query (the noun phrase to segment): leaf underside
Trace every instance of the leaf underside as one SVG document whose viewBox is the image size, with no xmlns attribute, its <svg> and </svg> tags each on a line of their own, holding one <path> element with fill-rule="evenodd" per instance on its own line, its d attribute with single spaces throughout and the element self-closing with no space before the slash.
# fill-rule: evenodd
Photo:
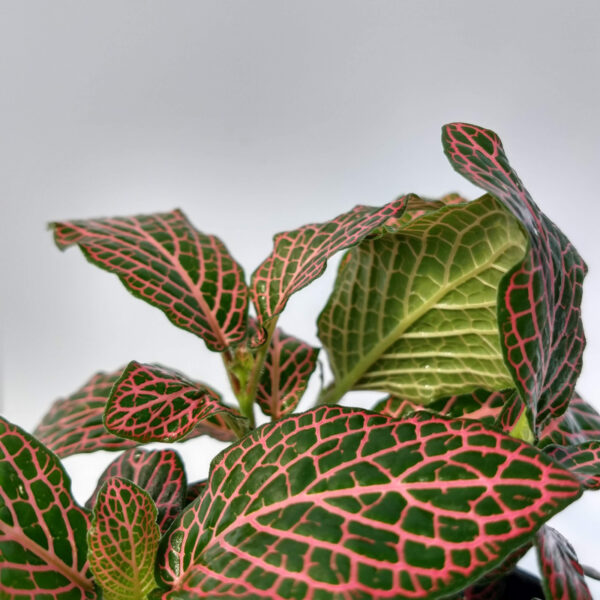
<svg viewBox="0 0 600 600">
<path fill-rule="evenodd" d="M 96 580 L 102 589 L 104 600 L 146 600 L 148 593 L 156 587 L 154 568 L 159 539 L 159 531 L 156 521 L 157 511 L 149 495 L 130 481 L 118 477 L 114 477 L 106 481 L 99 491 L 90 532 L 88 537 L 90 564 Z"/>
<path fill-rule="evenodd" d="M 56 456 L 50 452 L 32 436 L 0 417 L 0 599 L 5 600 L 45 599 L 50 600 L 77 600 L 95 597 L 86 555 L 87 549 L 86 538 L 90 518 L 75 502 L 71 494 L 69 478 Z"/>
<path fill-rule="evenodd" d="M 553 600 L 593 600 L 585 580 L 583 570 L 578 561 L 576 553 L 569 543 L 559 532 L 548 526 L 543 526 L 537 533 L 537 543 L 538 555 L 546 598 Z"/>
<path fill-rule="evenodd" d="M 104 424 L 108 430 L 117 435 L 143 443 L 152 442 L 171 442 L 183 439 L 187 436 L 208 417 L 221 416 L 233 427 L 238 421 L 241 428 L 243 420 L 237 411 L 222 404 L 219 395 L 213 390 L 204 384 L 190 380 L 177 371 L 159 365 L 145 364 L 132 361 L 123 372 L 111 391 L 104 417 Z"/>
<path fill-rule="evenodd" d="M 220 454 L 213 463 L 206 492 L 180 514 L 159 549 L 159 574 L 162 585 L 172 587 L 164 599 L 196 597 L 286 599 L 342 599 L 351 591 L 358 598 L 435 598 L 460 590 L 500 563 L 505 556 L 523 545 L 540 524 L 581 495 L 580 485 L 569 473 L 531 446 L 471 421 L 446 419 L 423 412 L 403 421 L 362 410 L 328 405 L 261 427 Z"/>
<path fill-rule="evenodd" d="M 577 477 L 585 489 L 600 489 L 600 441 L 588 441 L 577 445 L 565 446 L 557 446 L 551 445 L 544 447 L 544 452 L 546 453 Z"/>
<path fill-rule="evenodd" d="M 335 380 L 323 397 L 323 401 L 337 401 L 347 390 L 356 389 L 383 391 L 425 405 L 443 396 L 471 393 L 479 388 L 499 390 L 514 386 L 502 356 L 497 320 L 497 297 L 500 280 L 522 257 L 526 248 L 526 239 L 518 222 L 490 195 L 470 203 L 444 208 L 424 215 L 396 233 L 365 241 L 358 247 L 351 250 L 341 265 L 333 292 L 318 321 L 319 336 L 328 354 Z"/>
<path fill-rule="evenodd" d="M 131 449 L 120 456 L 109 465 L 100 477 L 97 486 L 85 506 L 91 509 L 95 505 L 97 496 L 104 483 L 112 477 L 119 477 L 129 480 L 145 491 L 153 500 L 158 511 L 157 521 L 161 532 L 165 531 L 182 508 L 187 491 L 187 482 L 183 463 L 179 455 L 171 449 L 155 450 Z"/>
<path fill-rule="evenodd" d="M 179 209 L 170 212 L 119 218 L 80 220 L 52 224 L 56 244 L 62 250 L 77 244 L 89 261 L 103 269 L 115 273 L 131 293 L 163 311 L 173 324 L 202 338 L 210 350 L 222 351 L 231 345 L 241 342 L 246 336 L 248 292 L 242 269 L 232 257 L 222 242 L 216 237 L 198 232 Z"/>
<path fill-rule="evenodd" d="M 500 291 L 499 321 L 505 357 L 517 388 L 528 404 L 537 434 L 551 420 L 564 412 L 574 392 L 574 386 L 581 370 L 585 339 L 581 317 L 582 282 L 588 269 L 577 251 L 556 225 L 541 212 L 508 162 L 500 138 L 493 132 L 477 126 L 463 123 L 452 123 L 444 127 L 442 138 L 445 152 L 454 169 L 473 183 L 498 198 L 521 222 L 529 233 L 529 250 L 524 259 L 503 282 Z"/>
<path fill-rule="evenodd" d="M 396 232 L 418 218 L 426 214 L 440 209 L 446 206 L 466 203 L 469 201 L 454 192 L 439 199 L 426 199 L 413 194 L 406 196 L 406 207 L 403 213 L 399 217 L 388 219 L 385 225 L 387 231 Z"/>
<path fill-rule="evenodd" d="M 281 312 L 292 294 L 298 291 L 320 276 L 325 270 L 328 259 L 334 254 L 358 243 L 376 229 L 384 225 L 386 221 L 400 215 L 405 208 L 405 199 L 402 197 L 380 208 L 357 206 L 350 211 L 340 215 L 328 222 L 303 226 L 298 229 L 277 234 L 274 238 L 274 247 L 272 253 L 255 271 L 252 276 L 250 293 L 257 312 L 259 323 L 263 325 Z"/>
</svg>

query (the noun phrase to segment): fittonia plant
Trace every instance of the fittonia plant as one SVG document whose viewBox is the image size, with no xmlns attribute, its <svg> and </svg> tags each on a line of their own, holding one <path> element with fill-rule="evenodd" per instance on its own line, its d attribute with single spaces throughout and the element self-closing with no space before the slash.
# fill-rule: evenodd
<svg viewBox="0 0 600 600">
<path fill-rule="evenodd" d="M 579 308 L 586 265 L 565 236 L 537 207 L 510 166 L 497 134 L 473 125 L 452 124 L 443 128 L 443 146 L 453 167 L 487 193 L 470 203 L 454 194 L 433 202 L 408 194 L 381 208 L 360 206 L 326 223 L 309 225 L 275 236 L 273 251 L 246 282 L 241 268 L 218 238 L 198 232 L 180 211 L 143 216 L 53 223 L 55 240 L 61 250 L 77 244 L 90 262 L 116 274 L 131 293 L 162 310 L 173 324 L 201 338 L 209 350 L 221 353 L 238 408 L 226 404 L 219 392 L 167 366 L 134 362 L 114 372 L 95 374 L 79 391 L 54 405 L 33 435 L 0 419 L 0 599 L 188 600 L 192 598 L 321 600 L 387 598 L 501 598 L 507 574 L 530 546 L 537 546 L 547 599 L 591 599 L 573 547 L 545 522 L 578 498 L 584 490 L 600 488 L 600 416 L 574 392 L 585 344 Z M 290 296 L 321 275 L 330 256 L 344 251 L 333 291 L 318 320 L 318 333 L 334 375 L 309 411 L 294 413 L 315 368 L 319 350 L 276 327 Z M 85 508 L 76 504 L 59 458 L 102 449 L 124 451 L 106 470 Z M 231 444 L 213 460 L 207 480 L 189 483 L 180 456 L 173 450 L 143 450 L 140 444 L 185 440 L 207 434 Z M 385 394 L 372 411 L 336 405 L 349 390 L 374 390 Z M 260 409 L 272 421 L 256 428 L 253 414 Z"/>
</svg>

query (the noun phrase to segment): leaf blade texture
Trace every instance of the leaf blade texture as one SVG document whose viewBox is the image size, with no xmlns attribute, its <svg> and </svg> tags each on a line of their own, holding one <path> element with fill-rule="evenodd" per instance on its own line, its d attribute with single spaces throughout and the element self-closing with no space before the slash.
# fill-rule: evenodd
<svg viewBox="0 0 600 600">
<path fill-rule="evenodd" d="M 90 566 L 106 600 L 146 600 L 148 593 L 156 587 L 154 572 L 155 559 L 160 535 L 156 521 L 157 511 L 149 495 L 129 480 L 115 477 L 106 481 L 99 492 L 88 537 Z"/>
<path fill-rule="evenodd" d="M 305 392 L 308 381 L 315 369 L 320 349 L 315 348 L 295 337 L 284 333 L 281 329 L 277 328 L 272 336 L 262 372 L 258 382 L 256 400 L 263 413 L 273 419 L 277 419 L 294 411 Z"/>
<path fill-rule="evenodd" d="M 526 542 L 539 525 L 582 493 L 576 479 L 535 448 L 472 421 L 447 419 L 424 412 L 402 421 L 361 410 L 328 405 L 263 426 L 220 454 L 213 463 L 206 491 L 179 516 L 158 549 L 160 585 L 173 587 L 163 598 L 179 598 L 192 593 L 218 598 L 247 597 L 336 599 L 349 590 L 364 597 L 393 598 L 436 598 L 459 590 L 502 562 L 503 558 Z"/>
<path fill-rule="evenodd" d="M 210 350 L 221 352 L 230 346 L 242 341 L 246 333 L 248 294 L 243 272 L 219 238 L 204 234 L 195 229 L 181 210 L 129 217 L 67 221 L 51 224 L 57 246 L 62 250 L 77 244 L 88 260 L 103 269 L 115 273 L 133 295 L 160 309 L 173 324 L 202 338 Z"/>
<path fill-rule="evenodd" d="M 93 585 L 86 554 L 87 548 L 86 537 L 90 522 L 87 513 L 77 505 L 71 494 L 70 480 L 56 456 L 30 435 L 0 416 L 0 595 L 6 599 L 47 598 L 51 600 L 74 600 L 94 598 Z"/>
<path fill-rule="evenodd" d="M 509 163 L 498 135 L 479 126 L 462 123 L 451 123 L 443 127 L 442 139 L 445 153 L 454 169 L 470 181 L 498 198 L 523 224 L 529 234 L 529 251 L 524 259 L 503 282 L 500 292 L 503 300 L 500 305 L 499 318 L 505 356 L 519 392 L 528 405 L 537 434 L 552 418 L 564 413 L 574 392 L 574 387 L 580 372 L 585 341 L 580 310 L 583 280 L 587 271 L 587 267 L 575 248 L 557 226 L 542 213 Z"/>
<path fill-rule="evenodd" d="M 92 509 L 96 502 L 98 494 L 106 481 L 114 477 L 118 477 L 129 480 L 147 493 L 153 501 L 158 512 L 157 521 L 161 532 L 166 531 L 173 520 L 183 507 L 187 491 L 187 481 L 183 463 L 179 455 L 174 451 L 169 449 L 153 450 L 146 450 L 138 448 L 126 451 L 109 465 L 101 475 L 95 490 L 86 504 L 87 508 Z"/>
<path fill-rule="evenodd" d="M 593 600 L 585 579 L 583 570 L 578 561 L 576 553 L 570 543 L 557 531 L 551 527 L 546 525 L 539 530 L 536 537 L 539 563 L 543 577 L 542 579 L 546 597 L 555 600 Z"/>
<path fill-rule="evenodd" d="M 340 215 L 328 222 L 311 224 L 275 235 L 273 251 L 254 272 L 251 278 L 250 293 L 261 325 L 278 315 L 285 307 L 291 295 L 298 291 L 320 276 L 325 270 L 328 259 L 334 254 L 358 243 L 388 220 L 400 215 L 405 208 L 405 199 L 402 197 L 380 208 L 360 206 Z"/>
<path fill-rule="evenodd" d="M 443 396 L 471 393 L 477 389 L 499 390 L 514 386 L 504 362 L 497 323 L 497 289 L 502 278 L 522 257 L 526 248 L 526 240 L 519 224 L 493 197 L 488 195 L 468 204 L 452 206 L 427 214 L 412 222 L 396 233 L 365 241 L 346 255 L 341 263 L 334 289 L 318 320 L 318 334 L 327 352 L 335 381 L 324 393 L 323 402 L 335 401 L 350 389 L 383 391 L 425 405 Z"/>
<path fill-rule="evenodd" d="M 205 384 L 193 381 L 173 369 L 154 364 L 143 364 L 136 361 L 131 361 L 113 387 L 104 413 L 104 425 L 109 431 L 122 437 L 143 443 L 152 442 L 171 442 L 183 439 L 205 420 L 210 417 L 221 417 L 227 420 L 232 430 L 238 422 L 242 428 L 244 420 L 237 411 L 222 404 L 219 395 Z"/>
</svg>

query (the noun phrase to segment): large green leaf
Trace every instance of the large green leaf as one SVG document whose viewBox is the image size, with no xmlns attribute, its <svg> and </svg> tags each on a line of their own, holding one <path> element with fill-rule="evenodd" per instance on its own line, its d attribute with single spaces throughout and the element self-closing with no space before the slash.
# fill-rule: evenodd
<svg viewBox="0 0 600 600">
<path fill-rule="evenodd" d="M 159 548 L 159 575 L 163 585 L 171 587 L 164 599 L 195 598 L 311 599 L 330 600 L 344 598 L 351 591 L 355 598 L 439 598 L 461 589 L 501 563 L 511 553 L 528 541 L 538 526 L 582 494 L 577 479 L 535 448 L 471 420 L 449 419 L 422 412 L 402 421 L 360 409 L 329 406 L 290 416 L 259 428 L 220 454 L 213 463 L 205 492 L 180 514 Z"/>
<path fill-rule="evenodd" d="M 98 495 L 94 510 L 92 523 L 88 538 L 89 544 L 88 554 L 91 568 L 96 580 L 102 589 L 104 600 L 146 600 L 148 593 L 156 587 L 154 568 L 160 533 L 156 522 L 157 510 L 150 496 L 142 489 L 130 481 L 119 477 L 113 477 L 105 482 Z"/>
<path fill-rule="evenodd" d="M 451 206 L 423 215 L 396 233 L 365 241 L 347 255 L 341 264 L 334 290 L 319 319 L 319 336 L 328 353 L 335 380 L 321 398 L 326 402 L 335 402 L 348 390 L 357 389 L 386 391 L 421 404 L 427 404 L 443 396 L 469 393 L 479 388 L 498 390 L 512 387 L 513 383 L 503 358 L 497 321 L 497 296 L 500 280 L 523 256 L 527 247 L 527 240 L 518 221 L 493 197 L 488 195 L 465 205 Z"/>
<path fill-rule="evenodd" d="M 56 456 L 23 430 L 0 417 L 0 599 L 5 600 L 79 600 L 96 598 L 88 564 L 86 536 L 89 525 L 89 515 L 76 504 L 71 494 L 70 480 Z"/>
</svg>

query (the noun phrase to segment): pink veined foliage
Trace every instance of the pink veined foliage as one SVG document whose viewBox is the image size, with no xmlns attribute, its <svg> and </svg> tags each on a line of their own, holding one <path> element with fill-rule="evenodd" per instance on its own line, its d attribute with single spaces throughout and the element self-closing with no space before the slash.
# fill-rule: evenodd
<svg viewBox="0 0 600 600">
<path fill-rule="evenodd" d="M 497 197 L 522 223 L 529 233 L 530 250 L 523 262 L 515 268 L 500 290 L 502 301 L 499 311 L 499 321 L 506 360 L 522 398 L 526 398 L 537 434 L 553 419 L 565 411 L 574 392 L 574 387 L 581 368 L 581 359 L 585 343 L 580 308 L 583 280 L 587 271 L 585 263 L 567 238 L 539 209 L 508 162 L 500 138 L 493 132 L 478 126 L 462 123 L 452 123 L 444 127 L 442 138 L 445 152 L 453 167 L 470 181 Z"/>
</svg>

